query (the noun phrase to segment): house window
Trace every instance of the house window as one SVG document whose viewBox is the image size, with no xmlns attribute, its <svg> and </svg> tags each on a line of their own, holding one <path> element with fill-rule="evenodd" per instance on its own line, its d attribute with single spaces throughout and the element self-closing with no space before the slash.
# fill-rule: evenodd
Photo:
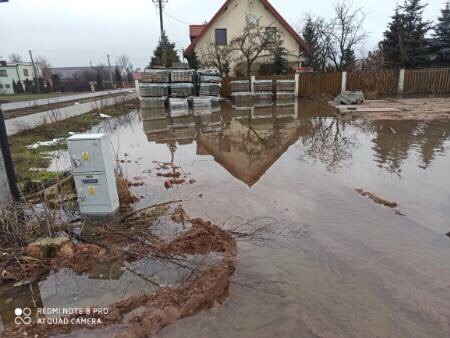
<svg viewBox="0 0 450 338">
<path fill-rule="evenodd" d="M 3 85 L 1 83 L 0 85 L 0 89 L 3 89 Z"/>
<path fill-rule="evenodd" d="M 29 72 L 28 69 L 23 69 L 23 72 L 24 76 L 28 77 L 29 76 Z"/>
<path fill-rule="evenodd" d="M 7 71 L 5 69 L 1 69 L 0 72 L 0 77 L 7 77 Z"/>
<path fill-rule="evenodd" d="M 216 29 L 215 32 L 215 41 L 217 45 L 227 45 L 227 29 Z"/>
<path fill-rule="evenodd" d="M 276 41 L 277 35 L 277 31 L 276 27 L 266 27 L 265 31 L 267 39 L 268 39 L 269 43 L 275 43 Z"/>
<path fill-rule="evenodd" d="M 7 84 L 6 83 L 5 88 L 10 88 L 10 86 L 11 85 Z"/>
</svg>

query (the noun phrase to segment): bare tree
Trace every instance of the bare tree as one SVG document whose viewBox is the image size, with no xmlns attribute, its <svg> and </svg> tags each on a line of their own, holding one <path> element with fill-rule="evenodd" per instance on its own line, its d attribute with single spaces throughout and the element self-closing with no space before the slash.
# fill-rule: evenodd
<svg viewBox="0 0 450 338">
<path fill-rule="evenodd" d="M 331 20 L 327 34 L 329 38 L 327 42 L 327 55 L 336 70 L 342 70 L 355 61 L 355 49 L 361 46 L 367 38 L 367 34 L 363 31 L 363 24 L 365 16 L 361 8 L 354 9 L 353 4 L 345 0 L 342 1 L 334 5 L 335 17 Z"/>
<path fill-rule="evenodd" d="M 22 59 L 21 55 L 15 53 L 8 55 L 8 60 L 9 58 L 10 63 L 16 64 L 18 63 L 22 63 Z"/>
<path fill-rule="evenodd" d="M 246 72 L 248 77 L 251 71 L 251 67 L 256 60 L 260 57 L 263 52 L 268 52 L 272 55 L 275 50 L 283 45 L 283 41 L 280 32 L 273 26 L 266 27 L 261 25 L 261 18 L 251 17 L 247 14 L 242 34 L 232 39 L 230 43 L 231 48 L 238 52 L 238 60 L 243 61 L 246 65 Z"/>
<path fill-rule="evenodd" d="M 48 61 L 45 57 L 41 56 L 37 56 L 35 59 L 35 63 L 38 64 L 41 69 L 43 78 L 48 79 L 50 79 L 52 74 L 50 69 L 51 67 L 50 63 Z"/>
<path fill-rule="evenodd" d="M 126 54 L 121 54 L 116 61 L 116 65 L 123 69 L 130 71 L 134 70 L 133 69 L 133 66 L 130 59 Z"/>
<path fill-rule="evenodd" d="M 212 40 L 206 44 L 206 47 L 202 48 L 199 53 L 199 58 L 202 65 L 208 67 L 213 67 L 217 69 L 220 73 L 222 77 L 228 76 L 230 72 L 230 65 L 235 59 L 236 52 L 228 45 L 218 45 Z"/>
</svg>

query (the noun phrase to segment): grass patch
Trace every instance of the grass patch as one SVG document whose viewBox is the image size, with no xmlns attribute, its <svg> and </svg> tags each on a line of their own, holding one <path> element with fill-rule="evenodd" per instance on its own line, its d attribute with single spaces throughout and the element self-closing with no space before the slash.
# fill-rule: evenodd
<svg viewBox="0 0 450 338">
<path fill-rule="evenodd" d="M 30 171 L 29 168 L 47 168 L 50 163 L 49 152 L 61 149 L 66 149 L 67 145 L 64 143 L 40 147 L 36 149 L 28 149 L 27 146 L 38 142 L 48 141 L 53 139 L 70 137 L 69 132 L 84 132 L 103 121 L 97 117 L 100 111 L 96 110 L 85 114 L 31 129 L 9 137 L 11 152 L 18 183 L 21 190 L 28 181 L 41 181 L 44 185 L 55 180 L 58 176 L 57 172 L 37 171 Z M 133 108 L 129 103 L 102 108 L 101 113 L 109 115 L 113 117 L 119 116 L 129 112 Z"/>
</svg>

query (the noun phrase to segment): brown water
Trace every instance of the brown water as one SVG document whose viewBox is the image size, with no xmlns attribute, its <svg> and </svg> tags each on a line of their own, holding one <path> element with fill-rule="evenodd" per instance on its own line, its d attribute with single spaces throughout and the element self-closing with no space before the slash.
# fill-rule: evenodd
<svg viewBox="0 0 450 338">
<path fill-rule="evenodd" d="M 272 229 L 253 242 L 240 240 L 238 262 L 229 298 L 225 303 L 192 317 L 181 320 L 160 331 L 158 337 L 412 337 L 450 337 L 450 239 L 444 235 L 450 230 L 450 122 L 427 123 L 415 121 L 342 121 L 335 118 L 326 105 L 302 101 L 292 105 L 264 108 L 234 110 L 225 103 L 220 111 L 206 116 L 155 120 L 156 112 L 131 115 L 117 126 L 110 122 L 97 128 L 104 131 L 113 126 L 111 141 L 130 178 L 145 182 L 144 186 L 134 188 L 135 193 L 143 197 L 136 208 L 175 198 L 186 200 L 183 204 L 190 216 L 207 218 L 227 228 L 250 222 L 253 227 L 270 222 Z M 59 279 L 53 276 L 33 287 L 43 305 L 56 304 L 91 303 L 92 294 L 84 289 L 95 286 L 96 298 L 111 302 L 124 297 L 124 285 L 129 279 L 119 278 L 119 282 L 107 281 L 107 286 L 85 282 L 85 288 L 69 287 L 70 295 L 56 292 L 60 285 L 68 282 L 69 277 L 61 275 Z M 166 190 L 161 179 L 156 176 L 155 161 L 168 162 L 172 160 L 197 182 Z M 357 194 L 354 188 L 362 188 L 398 203 L 402 216 Z M 11 309 L 17 302 L 31 299 L 29 288 L 17 293 L 8 304 Z M 91 336 L 111 336 L 111 332 L 90 332 Z M 58 167 L 64 167 L 64 160 L 58 160 Z"/>
</svg>

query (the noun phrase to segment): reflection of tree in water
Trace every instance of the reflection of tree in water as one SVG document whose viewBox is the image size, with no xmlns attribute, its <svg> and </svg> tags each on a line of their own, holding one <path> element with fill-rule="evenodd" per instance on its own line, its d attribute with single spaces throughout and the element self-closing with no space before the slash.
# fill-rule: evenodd
<svg viewBox="0 0 450 338">
<path fill-rule="evenodd" d="M 268 119 L 265 123 L 270 124 L 270 128 L 265 128 L 261 131 L 255 126 L 255 122 L 251 119 L 239 121 L 243 127 L 239 132 L 234 134 L 231 140 L 232 148 L 238 151 L 247 154 L 250 159 L 256 159 L 268 149 L 273 147 L 281 142 L 281 137 L 278 123 L 276 119 Z"/>
<path fill-rule="evenodd" d="M 328 171 L 335 171 L 352 158 L 352 151 L 357 145 L 356 133 L 350 135 L 347 130 L 346 126 L 346 122 L 335 117 L 319 117 L 304 123 L 310 124 L 308 130 L 300 138 L 300 142 L 299 147 L 301 151 L 300 156 L 302 160 L 312 159 L 314 162 L 319 161 L 326 165 Z"/>
<path fill-rule="evenodd" d="M 175 141 L 171 141 L 167 143 L 167 146 L 171 154 L 171 163 L 174 164 L 174 158 L 177 148 L 176 142 Z"/>
<path fill-rule="evenodd" d="M 411 156 L 411 150 L 416 150 L 420 155 L 422 162 L 421 167 L 426 170 L 431 164 L 438 153 L 443 153 L 447 150 L 443 143 L 450 137 L 450 122 L 425 122 L 408 120 L 410 121 L 375 121 L 371 123 L 376 133 L 376 137 L 373 139 L 375 155 L 375 160 L 381 168 L 383 168 L 389 172 L 401 175 L 403 163 Z"/>
</svg>

